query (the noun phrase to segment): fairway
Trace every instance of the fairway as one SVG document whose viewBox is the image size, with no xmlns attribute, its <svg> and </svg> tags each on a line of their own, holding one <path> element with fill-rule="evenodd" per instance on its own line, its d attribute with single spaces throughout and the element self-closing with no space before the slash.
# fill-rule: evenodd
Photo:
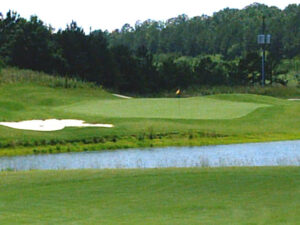
<svg viewBox="0 0 300 225">
<path fill-rule="evenodd" d="M 89 115 L 117 118 L 151 118 L 174 119 L 233 119 L 242 117 L 261 107 L 265 107 L 270 106 L 265 104 L 253 103 L 237 102 L 221 100 L 205 97 L 193 97 L 191 98 L 149 98 L 118 100 L 96 100 L 84 102 L 77 104 L 56 108 L 60 111 L 84 114 Z"/>
<path fill-rule="evenodd" d="M 4 172 L 0 173 L 0 225 L 7 225 L 11 224 L 34 225 L 48 224 L 63 225 L 114 225 L 118 224 L 129 225 L 151 224 L 156 225 L 177 225 L 210 224 L 226 225 L 237 224 L 241 225 L 258 224 L 276 225 L 281 224 L 299 224 L 300 218 L 299 210 L 300 204 L 300 168 L 272 168 L 265 168 L 172 169 L 134 170 L 106 170 L 58 171 Z"/>
</svg>

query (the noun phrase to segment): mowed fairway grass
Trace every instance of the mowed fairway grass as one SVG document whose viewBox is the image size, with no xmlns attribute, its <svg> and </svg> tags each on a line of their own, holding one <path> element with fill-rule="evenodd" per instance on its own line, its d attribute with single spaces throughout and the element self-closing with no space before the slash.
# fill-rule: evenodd
<svg viewBox="0 0 300 225">
<path fill-rule="evenodd" d="M 290 167 L 286 168 L 229 168 L 207 169 L 166 169 L 142 170 L 64 171 L 55 171 L 7 172 L 0 173 L 0 225 L 6 225 L 10 224 L 35 225 L 45 224 L 66 225 L 92 225 L 139 224 L 173 225 L 210 224 L 229 225 L 236 224 L 240 225 L 259 224 L 271 225 L 288 224 L 299 224 L 300 218 L 299 210 L 300 206 L 300 168 Z"/>
</svg>

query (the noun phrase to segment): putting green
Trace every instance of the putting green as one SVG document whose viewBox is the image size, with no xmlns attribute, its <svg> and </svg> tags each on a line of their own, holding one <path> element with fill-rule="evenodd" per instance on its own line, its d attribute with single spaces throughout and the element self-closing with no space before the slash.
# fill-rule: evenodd
<svg viewBox="0 0 300 225">
<path fill-rule="evenodd" d="M 206 97 L 195 97 L 191 98 L 183 98 L 179 99 L 173 98 L 162 98 L 150 99 L 152 98 L 143 99 L 101 100 L 94 100 L 57 108 L 58 110 L 66 112 L 78 113 L 88 115 L 95 115 L 114 118 L 152 118 L 175 119 L 232 119 L 242 117 L 257 109 L 257 108 L 270 106 L 265 104 L 238 102 L 214 99 Z"/>
</svg>

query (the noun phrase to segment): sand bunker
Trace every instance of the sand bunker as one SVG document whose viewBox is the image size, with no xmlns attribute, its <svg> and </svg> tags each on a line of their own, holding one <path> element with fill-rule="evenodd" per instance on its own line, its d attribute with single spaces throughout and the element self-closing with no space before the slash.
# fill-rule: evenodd
<svg viewBox="0 0 300 225">
<path fill-rule="evenodd" d="M 114 126 L 111 124 L 89 124 L 84 122 L 86 121 L 79 120 L 75 120 L 71 119 L 67 120 L 47 119 L 49 120 L 32 120 L 17 122 L 0 122 L 0 125 L 6 126 L 12 128 L 25 130 L 42 131 L 55 131 L 64 129 L 66 127 L 100 127 L 111 128 Z"/>
<path fill-rule="evenodd" d="M 132 97 L 122 95 L 116 94 L 114 94 L 112 95 L 120 98 L 128 99 L 132 99 Z"/>
</svg>

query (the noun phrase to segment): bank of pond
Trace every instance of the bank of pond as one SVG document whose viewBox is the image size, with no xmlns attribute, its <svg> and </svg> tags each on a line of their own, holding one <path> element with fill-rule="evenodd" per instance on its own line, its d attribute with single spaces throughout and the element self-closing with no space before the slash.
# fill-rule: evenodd
<svg viewBox="0 0 300 225">
<path fill-rule="evenodd" d="M 7 170 L 51 170 L 74 169 L 123 169 L 146 168 L 164 168 L 175 167 L 179 168 L 188 167 L 236 167 L 245 166 L 249 167 L 264 166 L 300 166 L 300 141 L 282 141 L 280 142 L 255 143 L 210 146 L 192 147 L 177 147 L 157 148 L 133 149 L 106 151 L 100 151 L 73 153 L 47 154 L 23 156 L 5 157 L 0 157 L 0 170 L 4 171 Z"/>
</svg>

